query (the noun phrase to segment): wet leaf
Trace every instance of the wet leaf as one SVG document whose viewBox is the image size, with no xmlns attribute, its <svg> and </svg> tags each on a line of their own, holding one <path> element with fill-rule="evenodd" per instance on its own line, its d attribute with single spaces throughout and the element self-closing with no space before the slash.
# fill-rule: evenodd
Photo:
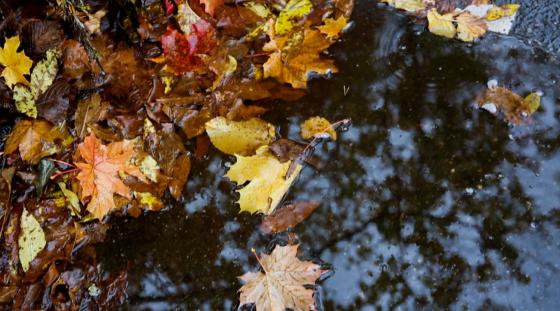
<svg viewBox="0 0 560 311">
<path fill-rule="evenodd" d="M 1 76 L 4 77 L 6 85 L 11 88 L 17 83 L 21 83 L 27 85 L 29 84 L 28 80 L 23 76 L 29 74 L 33 62 L 30 58 L 26 56 L 24 52 L 17 52 L 20 46 L 20 40 L 18 36 L 5 39 L 4 48 L 0 48 L 0 65 L 5 67 L 2 71 Z"/>
<path fill-rule="evenodd" d="M 270 255 L 262 254 L 259 261 L 264 272 L 248 272 L 239 278 L 245 283 L 240 289 L 240 306 L 244 305 L 254 303 L 257 311 L 267 310 L 276 311 L 282 311 L 288 308 L 294 310 L 315 310 L 313 294 L 314 290 L 303 286 L 305 285 L 313 285 L 317 280 L 326 270 L 321 270 L 320 266 L 308 261 L 302 261 L 297 258 L 298 245 L 293 245 L 281 246 L 277 245 Z"/>
<path fill-rule="evenodd" d="M 39 198 L 42 196 L 44 188 L 52 175 L 56 170 L 56 169 L 52 161 L 44 159 L 39 162 L 38 169 L 38 174 L 34 182 L 37 195 Z"/>
<path fill-rule="evenodd" d="M 275 209 L 289 189 L 301 170 L 301 165 L 297 165 L 295 172 L 287 179 L 285 178 L 292 161 L 288 161 L 284 163 L 279 162 L 269 151 L 267 146 L 262 146 L 257 150 L 255 155 L 247 157 L 236 155 L 236 163 L 232 165 L 225 176 L 240 185 L 250 182 L 237 191 L 240 195 L 238 202 L 240 206 L 240 211 L 246 211 L 252 213 L 260 212 L 268 215 Z"/>
<path fill-rule="evenodd" d="M 68 189 L 67 188 L 65 183 L 63 182 L 58 182 L 58 185 L 61 190 L 61 191 L 66 199 L 66 206 L 69 210 L 72 216 L 75 216 L 81 218 L 81 208 L 78 196 L 72 191 Z"/>
<path fill-rule="evenodd" d="M 408 12 L 416 12 L 422 10 L 426 8 L 426 5 L 424 0 L 382 0 L 380 1 L 388 4 L 398 9 L 404 10 Z"/>
<path fill-rule="evenodd" d="M 324 21 L 324 25 L 317 27 L 321 33 L 326 34 L 327 38 L 332 39 L 337 38 L 347 25 L 348 23 L 348 19 L 344 16 L 340 16 L 336 19 L 330 18 L 325 19 Z"/>
<path fill-rule="evenodd" d="M 0 180 L 0 219 L 3 219 L 3 217 L 6 217 L 6 214 L 10 206 L 10 201 L 12 186 L 11 188 L 12 181 L 15 171 L 15 167 L 10 167 L 2 170 Z M 0 236 L 1 238 L 1 233 Z"/>
<path fill-rule="evenodd" d="M 41 120 L 22 120 L 15 125 L 6 143 L 5 150 L 6 155 L 12 153 L 18 149 L 22 159 L 33 164 L 37 163 L 42 158 L 56 153 L 60 150 L 59 145 L 55 141 L 61 140 L 66 138 L 63 131 L 58 128 L 54 127 L 48 122 Z"/>
<path fill-rule="evenodd" d="M 277 79 L 278 81 L 291 84 L 295 88 L 306 88 L 310 73 L 326 74 L 330 72 L 338 72 L 332 60 L 321 58 L 320 54 L 333 43 L 318 30 L 307 29 L 302 32 L 295 33 L 288 37 L 278 37 L 273 33 L 269 34 L 271 41 L 264 46 L 262 50 L 272 53 L 266 62 L 263 66 L 265 78 L 271 77 Z"/>
<path fill-rule="evenodd" d="M 455 25 L 453 23 L 453 14 L 448 14 L 440 15 L 434 8 L 428 12 L 427 16 L 429 31 L 434 34 L 445 37 L 450 38 L 454 38 L 457 32 Z"/>
<path fill-rule="evenodd" d="M 274 126 L 258 118 L 253 118 L 247 121 L 233 121 L 229 120 L 224 117 L 216 117 L 206 123 L 206 131 L 213 145 L 218 149 L 226 154 L 249 155 L 254 154 L 255 150 L 261 146 L 267 145 L 275 139 L 275 130 Z"/>
<path fill-rule="evenodd" d="M 21 85 L 16 85 L 14 88 L 13 99 L 14 99 L 17 111 L 26 115 L 32 118 L 37 118 L 37 108 L 35 102 L 35 98 L 30 89 L 25 86 Z"/>
<path fill-rule="evenodd" d="M 177 16 L 177 21 L 180 27 L 184 34 L 189 35 L 192 29 L 192 25 L 200 21 L 201 19 L 192 9 L 189 5 L 187 0 L 179 3 L 178 7 Z"/>
<path fill-rule="evenodd" d="M 284 35 L 289 33 L 294 27 L 296 22 L 301 18 L 305 16 L 310 13 L 313 8 L 313 3 L 309 0 L 290 0 L 279 14 L 274 26 L 275 32 L 278 35 Z"/>
<path fill-rule="evenodd" d="M 91 124 L 103 119 L 106 112 L 108 108 L 108 104 L 102 101 L 101 97 L 98 93 L 94 93 L 90 98 L 80 101 L 76 110 L 75 115 L 75 129 L 78 137 L 82 138 L 87 135 L 87 127 Z"/>
<path fill-rule="evenodd" d="M 24 208 L 21 218 L 20 229 L 20 234 L 18 238 L 19 252 L 19 260 L 25 273 L 29 269 L 30 263 L 46 245 L 45 235 L 41 226 L 34 216 L 32 215 Z"/>
<path fill-rule="evenodd" d="M 31 92 L 36 100 L 39 95 L 43 93 L 51 86 L 58 71 L 58 59 L 59 55 L 58 51 L 50 49 L 52 50 L 47 51 L 45 58 L 36 64 L 31 74 L 31 79 L 30 86 Z"/>
<path fill-rule="evenodd" d="M 154 158 L 149 155 L 145 156 L 140 163 L 139 168 L 142 173 L 151 181 L 155 183 L 157 183 L 160 168 L 157 162 Z"/>
<path fill-rule="evenodd" d="M 293 204 L 290 204 L 276 210 L 271 214 L 265 217 L 262 222 L 260 227 L 263 232 L 267 234 L 281 232 L 294 227 L 308 217 L 316 209 L 320 206 L 320 203 L 315 201 L 311 201 L 307 202 L 297 202 Z"/>
<path fill-rule="evenodd" d="M 335 130 L 329 121 L 324 118 L 316 116 L 318 117 L 313 117 L 308 119 L 301 124 L 301 130 L 300 134 L 302 138 L 306 140 L 311 139 L 315 137 L 322 136 L 328 136 L 333 140 L 337 140 L 337 134 Z"/>
<path fill-rule="evenodd" d="M 488 27 L 484 20 L 468 12 L 464 12 L 458 15 L 457 15 L 455 19 L 457 23 L 457 37 L 461 40 L 467 42 L 471 42 L 485 34 L 488 28 Z"/>
<path fill-rule="evenodd" d="M 148 192 L 135 192 L 134 195 L 137 198 L 141 208 L 153 211 L 157 211 L 163 208 L 164 206 L 163 202 L 152 194 Z"/>
<path fill-rule="evenodd" d="M 191 167 L 191 163 L 190 159 L 187 155 L 183 154 L 173 161 L 174 165 L 170 170 L 170 174 L 172 178 L 171 182 L 169 184 L 169 190 L 171 194 L 175 199 L 179 199 L 183 191 L 185 183 L 187 182 L 190 173 Z"/>
<path fill-rule="evenodd" d="M 143 175 L 137 167 L 129 163 L 134 153 L 132 141 L 114 142 L 106 146 L 93 134 L 91 134 L 85 138 L 84 142 L 78 145 L 78 149 L 82 158 L 86 162 L 79 162 L 75 165 L 81 170 L 77 177 L 82 188 L 81 199 L 83 203 L 85 199 L 90 198 L 87 208 L 97 219 L 102 220 L 104 216 L 110 213 L 117 208 L 113 197 L 114 193 L 129 199 L 131 199 L 130 189 L 123 183 L 118 174 L 121 172 L 143 179 Z"/>
<path fill-rule="evenodd" d="M 488 10 L 486 14 L 485 19 L 489 21 L 493 21 L 501 19 L 501 18 L 515 15 L 520 7 L 520 5 L 518 4 L 507 4 L 503 6 L 494 6 Z"/>
<path fill-rule="evenodd" d="M 499 111 L 499 112 L 503 113 L 509 122 L 516 125 L 522 124 L 529 116 L 537 110 L 540 105 L 540 97 L 538 94 L 534 93 L 529 94 L 525 99 L 509 90 L 503 87 L 496 86 L 488 89 L 482 94 L 477 99 L 478 106 L 491 112 L 494 114 Z"/>
</svg>

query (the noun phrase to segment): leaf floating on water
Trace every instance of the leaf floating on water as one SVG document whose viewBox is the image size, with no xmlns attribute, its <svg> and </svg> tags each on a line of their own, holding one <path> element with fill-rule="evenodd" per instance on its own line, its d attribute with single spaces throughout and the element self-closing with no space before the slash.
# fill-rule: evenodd
<svg viewBox="0 0 560 311">
<path fill-rule="evenodd" d="M 23 76 L 29 74 L 31 68 L 33 63 L 31 59 L 26 56 L 24 52 L 17 52 L 20 46 L 20 40 L 18 36 L 5 39 L 4 48 L 0 48 L 0 64 L 5 67 L 2 71 L 1 76 L 4 77 L 6 85 L 13 89 L 14 84 L 21 83 L 27 85 L 29 84 L 28 80 Z"/>
<path fill-rule="evenodd" d="M 275 209 L 289 189 L 301 170 L 302 166 L 297 164 L 295 171 L 287 180 L 286 177 L 287 173 L 292 161 L 282 163 L 270 153 L 267 146 L 262 146 L 257 150 L 255 155 L 247 157 L 236 155 L 236 164 L 232 165 L 225 176 L 239 185 L 249 182 L 247 185 L 237 191 L 240 195 L 239 203 L 241 211 L 246 211 L 252 213 L 260 212 L 268 215 Z"/>
<path fill-rule="evenodd" d="M 18 238 L 19 252 L 19 259 L 24 272 L 28 270 L 30 264 L 37 255 L 46 245 L 45 235 L 41 226 L 34 216 L 32 215 L 24 208 L 22 213 L 20 225 L 20 233 Z"/>
<path fill-rule="evenodd" d="M 240 289 L 240 306 L 244 305 L 254 303 L 257 311 L 265 310 L 278 311 L 282 311 L 288 308 L 294 310 L 315 310 L 314 301 L 314 290 L 303 286 L 308 285 L 313 285 L 322 274 L 326 272 L 320 266 L 309 261 L 302 261 L 297 258 L 298 245 L 293 245 L 281 246 L 277 245 L 270 255 L 262 254 L 259 260 L 264 272 L 248 272 L 239 278 L 245 283 Z"/>
<path fill-rule="evenodd" d="M 525 120 L 539 108 L 540 104 L 540 96 L 536 93 L 529 94 L 525 99 L 509 90 L 503 87 L 495 86 L 488 89 L 477 98 L 477 103 L 480 108 L 483 108 L 491 112 L 496 111 L 503 113 L 509 122 L 516 125 L 522 124 Z"/>
<path fill-rule="evenodd" d="M 417 12 L 426 8 L 426 4 L 424 0 L 381 0 L 381 2 L 383 2 L 398 9 L 404 10 L 408 12 L 413 12 L 411 13 Z"/>
<path fill-rule="evenodd" d="M 454 38 L 457 31 L 455 26 L 453 23 L 453 14 L 448 14 L 440 15 L 434 8 L 428 12 L 427 16 L 429 31 L 434 34 L 445 37 L 450 38 Z"/>
<path fill-rule="evenodd" d="M 333 140 L 337 140 L 337 134 L 335 130 L 329 121 L 322 117 L 313 117 L 308 119 L 301 124 L 301 130 L 300 134 L 302 138 L 306 140 L 311 139 L 315 137 L 322 136 L 328 136 Z"/>
<path fill-rule="evenodd" d="M 258 118 L 253 118 L 247 121 L 233 121 L 229 120 L 224 117 L 216 117 L 206 123 L 205 127 L 208 135 L 213 145 L 221 151 L 227 154 L 248 155 L 252 155 L 260 146 L 267 145 L 275 139 L 275 130 L 274 126 Z"/>
<path fill-rule="evenodd" d="M 292 228 L 310 216 L 313 211 L 319 207 L 320 203 L 316 201 L 310 201 L 308 202 L 297 202 L 286 206 L 276 210 L 271 214 L 265 217 L 262 222 L 260 227 L 263 232 L 267 234 L 279 232 Z"/>
</svg>

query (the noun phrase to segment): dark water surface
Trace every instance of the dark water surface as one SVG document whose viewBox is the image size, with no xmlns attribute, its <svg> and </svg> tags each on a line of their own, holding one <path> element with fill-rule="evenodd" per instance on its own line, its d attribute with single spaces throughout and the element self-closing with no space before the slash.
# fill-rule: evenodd
<svg viewBox="0 0 560 311">
<path fill-rule="evenodd" d="M 324 166 L 320 169 L 306 168 L 286 200 L 320 200 L 323 204 L 310 218 L 295 228 L 305 258 L 330 264 L 335 272 L 318 287 L 318 306 L 325 310 L 560 310 L 560 111 L 559 64 L 545 54 L 531 49 L 516 39 L 489 35 L 477 44 L 471 45 L 432 36 L 400 13 L 380 7 L 371 1 L 359 1 L 354 16 L 355 26 L 333 51 L 341 72 L 329 80 L 318 80 L 311 83 L 309 96 L 298 102 L 280 104 L 264 118 L 279 126 L 282 137 L 297 139 L 300 122 L 311 116 L 320 115 L 332 120 L 352 117 L 354 124 L 349 131 L 341 134 L 339 140 L 322 146 L 316 153 Z M 222 176 L 233 162 L 231 157 L 212 151 L 207 159 L 195 163 L 184 201 L 163 211 L 132 220 L 118 220 L 100 251 L 108 269 L 130 265 L 128 310 L 228 310 L 237 308 L 239 283 L 236 277 L 259 267 L 250 250 L 270 251 L 275 242 L 285 242 L 288 235 L 266 236 L 257 231 L 261 217 L 238 213 L 234 185 Z M 535 90 L 543 93 L 543 103 L 530 125 L 513 128 L 489 113 L 472 108 L 473 100 L 491 78 L 523 95 Z"/>
</svg>

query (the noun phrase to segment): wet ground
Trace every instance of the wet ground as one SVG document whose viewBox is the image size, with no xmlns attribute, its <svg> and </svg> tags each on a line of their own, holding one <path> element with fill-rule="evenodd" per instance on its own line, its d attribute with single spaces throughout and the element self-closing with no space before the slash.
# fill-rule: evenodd
<svg viewBox="0 0 560 311">
<path fill-rule="evenodd" d="M 321 169 L 306 168 L 286 200 L 321 200 L 322 206 L 294 230 L 300 240 L 303 257 L 329 264 L 335 272 L 318 286 L 318 307 L 325 310 L 560 310 L 560 86 L 560 66 L 553 59 L 513 38 L 488 35 L 481 42 L 471 45 L 432 36 L 405 16 L 369 1 L 359 1 L 354 16 L 355 26 L 332 51 L 341 71 L 330 80 L 318 80 L 311 83 L 309 96 L 295 103 L 281 103 L 264 118 L 280 127 L 281 136 L 297 139 L 300 122 L 311 116 L 320 115 L 332 120 L 351 117 L 354 125 L 334 143 L 328 143 L 316 151 L 323 164 Z M 124 310 L 228 310 L 237 308 L 239 283 L 236 277 L 259 266 L 250 250 L 269 251 L 275 243 L 286 241 L 288 235 L 266 236 L 257 231 L 261 217 L 238 213 L 234 186 L 223 175 L 234 158 L 212 151 L 206 159 L 195 164 L 184 201 L 163 211 L 132 220 L 119 219 L 99 253 L 109 269 L 129 264 L 129 300 Z M 472 101 L 491 78 L 523 95 L 534 90 L 544 92 L 542 105 L 530 124 L 513 128 L 491 114 L 473 108 Z"/>
</svg>

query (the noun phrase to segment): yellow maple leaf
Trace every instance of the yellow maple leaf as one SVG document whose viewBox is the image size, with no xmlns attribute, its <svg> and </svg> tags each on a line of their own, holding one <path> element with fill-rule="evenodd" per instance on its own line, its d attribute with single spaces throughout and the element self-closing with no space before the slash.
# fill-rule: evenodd
<svg viewBox="0 0 560 311">
<path fill-rule="evenodd" d="M 430 32 L 437 35 L 449 38 L 454 38 L 456 34 L 457 30 L 453 22 L 454 21 L 453 14 L 446 14 L 442 15 L 438 13 L 434 8 L 428 12 L 427 16 L 428 22 L 428 27 Z"/>
<path fill-rule="evenodd" d="M 295 21 L 305 16 L 310 13 L 313 8 L 313 3 L 309 0 L 290 0 L 279 14 L 274 27 L 275 31 L 278 35 L 283 35 L 289 33 L 293 29 L 295 25 Z"/>
<path fill-rule="evenodd" d="M 24 52 L 17 52 L 20 45 L 20 38 L 17 36 L 6 39 L 3 48 L 0 48 L 0 64 L 5 67 L 0 75 L 5 79 L 7 86 L 11 88 L 18 83 L 29 84 L 28 80 L 23 76 L 29 74 L 33 62 L 30 58 L 26 56 Z"/>
<path fill-rule="evenodd" d="M 463 12 L 455 17 L 455 21 L 457 22 L 457 37 L 461 40 L 467 42 L 471 42 L 485 34 L 488 28 L 486 22 L 482 19 L 468 12 Z"/>
<path fill-rule="evenodd" d="M 272 52 L 269 58 L 263 66 L 264 74 L 265 78 L 274 78 L 281 82 L 287 83 L 291 84 L 294 88 L 305 88 L 310 73 L 313 72 L 320 74 L 334 73 L 338 71 L 332 60 L 321 58 L 320 53 L 330 46 L 332 42 L 318 30 L 308 29 L 294 33 L 289 36 L 283 36 L 277 37 L 274 32 L 271 26 L 269 32 L 270 41 L 263 47 L 264 52 Z"/>
<path fill-rule="evenodd" d="M 297 164 L 294 172 L 287 179 L 286 176 L 292 161 L 282 163 L 270 153 L 267 146 L 262 146 L 257 150 L 255 155 L 247 157 L 236 155 L 237 162 L 227 172 L 226 177 L 240 185 L 244 184 L 249 181 L 249 183 L 238 191 L 240 195 L 239 203 L 241 211 L 246 211 L 252 213 L 260 212 L 268 215 L 276 208 L 301 170 L 301 165 Z"/>
<path fill-rule="evenodd" d="M 254 303 L 257 311 L 265 310 L 270 311 L 282 311 L 286 309 L 297 310 L 315 310 L 313 295 L 315 291 L 310 288 L 306 288 L 305 285 L 313 285 L 320 276 L 327 271 L 322 270 L 320 266 L 309 261 L 302 261 L 297 258 L 298 245 L 291 245 L 281 246 L 277 245 L 270 255 L 262 254 L 260 258 L 257 257 L 264 271 L 265 272 L 248 272 L 239 278 L 245 283 L 240 289 L 240 305 Z"/>
<path fill-rule="evenodd" d="M 254 154 L 255 150 L 261 146 L 267 145 L 275 139 L 275 130 L 274 126 L 258 118 L 253 118 L 246 121 L 235 121 L 229 120 L 224 117 L 217 117 L 205 123 L 206 131 L 213 145 L 218 149 L 226 154 L 249 155 Z"/>
<path fill-rule="evenodd" d="M 77 176 L 82 188 L 81 199 L 91 198 L 86 208 L 97 219 L 102 220 L 104 216 L 117 209 L 113 196 L 115 193 L 130 200 L 131 196 L 129 187 L 124 184 L 119 176 L 119 171 L 137 177 L 145 181 L 145 179 L 139 168 L 129 163 L 134 153 L 132 142 L 128 141 L 114 142 L 106 146 L 92 133 L 84 139 L 84 142 L 78 145 L 78 150 L 85 162 L 80 162 L 75 165 L 81 170 Z"/>
<path fill-rule="evenodd" d="M 321 33 L 325 34 L 329 39 L 337 38 L 342 30 L 345 28 L 348 23 L 348 19 L 344 16 L 341 16 L 336 19 L 332 18 L 328 18 L 324 20 L 324 25 L 317 27 Z"/>
</svg>

